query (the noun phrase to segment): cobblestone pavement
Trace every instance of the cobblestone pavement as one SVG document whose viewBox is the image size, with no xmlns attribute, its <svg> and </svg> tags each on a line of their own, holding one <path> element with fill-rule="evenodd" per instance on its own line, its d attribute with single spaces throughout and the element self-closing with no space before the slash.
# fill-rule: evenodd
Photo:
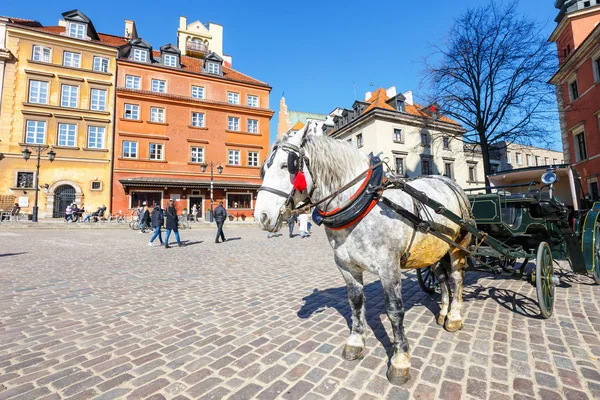
<svg viewBox="0 0 600 400">
<path fill-rule="evenodd" d="M 167 249 L 147 247 L 148 236 L 127 230 L 0 231 L 0 399 L 81 399 L 85 398 L 168 399 L 275 399 L 471 399 L 600 399 L 600 290 L 589 278 L 561 272 L 563 286 L 557 289 L 556 311 L 550 320 L 538 320 L 534 288 L 521 281 L 501 279 L 469 271 L 464 304 L 465 327 L 453 335 L 436 326 L 434 315 L 439 311 L 439 296 L 422 293 L 412 272 L 405 274 L 403 293 L 407 311 L 405 325 L 412 351 L 412 380 L 403 387 L 392 387 L 385 378 L 391 331 L 384 309 L 381 285 L 370 275 L 366 281 L 369 338 L 363 360 L 352 362 L 341 360 L 341 351 L 349 330 L 349 308 L 342 278 L 333 263 L 332 252 L 320 228 L 308 239 L 281 237 L 269 239 L 255 227 L 226 225 L 227 243 L 214 244 L 214 231 L 205 229 L 180 232 L 188 247 Z"/>
</svg>

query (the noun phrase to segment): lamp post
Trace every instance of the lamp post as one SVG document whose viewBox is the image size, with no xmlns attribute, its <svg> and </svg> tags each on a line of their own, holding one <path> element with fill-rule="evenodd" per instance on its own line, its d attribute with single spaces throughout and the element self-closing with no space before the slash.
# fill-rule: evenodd
<svg viewBox="0 0 600 400">
<path fill-rule="evenodd" d="M 35 196 L 34 205 L 33 209 L 32 222 L 38 222 L 38 203 L 39 181 L 39 173 L 41 158 L 41 154 L 48 150 L 49 150 L 47 155 L 50 162 L 54 161 L 56 154 L 52 149 L 42 145 L 38 144 L 39 145 L 32 145 L 31 147 L 37 154 L 37 159 L 35 181 Z M 21 153 L 26 162 L 30 157 L 32 153 L 28 145 Z"/>
<path fill-rule="evenodd" d="M 210 167 L 210 212 L 211 210 L 210 217 L 211 221 L 209 222 L 212 222 L 213 216 L 213 171 L 214 167 L 216 167 L 219 174 L 221 174 L 223 170 L 223 166 L 218 163 L 211 162 L 209 163 L 203 162 L 205 163 L 201 164 L 201 169 L 202 173 L 206 172 L 207 167 Z"/>
</svg>

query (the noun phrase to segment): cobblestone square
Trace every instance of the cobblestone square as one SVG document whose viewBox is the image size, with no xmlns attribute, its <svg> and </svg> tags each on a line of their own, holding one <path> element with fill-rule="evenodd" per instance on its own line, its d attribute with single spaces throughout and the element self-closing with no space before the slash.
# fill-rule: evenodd
<svg viewBox="0 0 600 400">
<path fill-rule="evenodd" d="M 254 226 L 224 225 L 228 242 L 215 245 L 213 229 L 193 229 L 180 232 L 186 248 L 147 247 L 149 236 L 125 229 L 0 230 L 0 399 L 86 399 L 276 399 L 600 399 L 600 288 L 589 279 L 564 271 L 558 272 L 563 284 L 557 289 L 554 315 L 548 320 L 539 320 L 534 288 L 527 283 L 468 271 L 463 307 L 464 329 L 452 335 L 436 325 L 435 316 L 439 309 L 439 295 L 427 295 L 420 290 L 414 271 L 405 273 L 403 296 L 407 310 L 405 324 L 412 355 L 412 379 L 404 387 L 392 387 L 385 378 L 391 330 L 384 308 L 382 289 L 375 276 L 365 275 L 369 335 L 363 359 L 349 363 L 340 356 L 349 331 L 350 313 L 345 287 L 322 229 L 316 228 L 309 239 L 281 237 L 269 239 Z"/>
</svg>

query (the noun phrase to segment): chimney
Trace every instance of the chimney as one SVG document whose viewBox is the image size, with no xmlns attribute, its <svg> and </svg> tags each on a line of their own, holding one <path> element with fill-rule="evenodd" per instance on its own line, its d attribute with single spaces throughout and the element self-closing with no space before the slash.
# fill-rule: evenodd
<svg viewBox="0 0 600 400">
<path fill-rule="evenodd" d="M 125 20 L 125 32 L 124 36 L 129 39 L 137 39 L 138 37 L 135 22 L 131 20 Z"/>
<path fill-rule="evenodd" d="M 187 17 L 183 16 L 180 16 L 179 21 L 179 29 L 184 30 L 188 29 L 187 28 Z"/>
<path fill-rule="evenodd" d="M 66 29 L 67 25 L 67 24 L 65 20 L 61 19 L 59 19 L 58 22 L 58 26 L 65 27 Z"/>
<path fill-rule="evenodd" d="M 409 104 L 410 105 L 414 105 L 413 100 L 413 95 L 412 91 L 408 91 L 402 94 L 406 98 L 405 103 Z"/>
<path fill-rule="evenodd" d="M 395 97 L 397 93 L 396 91 L 396 87 L 394 86 L 390 86 L 386 91 L 386 95 L 390 98 Z"/>
<path fill-rule="evenodd" d="M 370 97 L 371 99 L 372 93 L 371 91 L 367 91 L 366 93 L 365 91 L 365 101 L 367 101 Z"/>
</svg>

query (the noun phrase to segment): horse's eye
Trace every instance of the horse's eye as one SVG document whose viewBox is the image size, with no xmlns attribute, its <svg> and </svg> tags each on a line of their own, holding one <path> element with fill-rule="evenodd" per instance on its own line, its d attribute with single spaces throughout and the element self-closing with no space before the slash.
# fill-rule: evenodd
<svg viewBox="0 0 600 400">
<path fill-rule="evenodd" d="M 286 169 L 288 168 L 287 163 L 283 162 L 285 163 L 282 163 L 281 168 L 282 169 Z"/>
</svg>

